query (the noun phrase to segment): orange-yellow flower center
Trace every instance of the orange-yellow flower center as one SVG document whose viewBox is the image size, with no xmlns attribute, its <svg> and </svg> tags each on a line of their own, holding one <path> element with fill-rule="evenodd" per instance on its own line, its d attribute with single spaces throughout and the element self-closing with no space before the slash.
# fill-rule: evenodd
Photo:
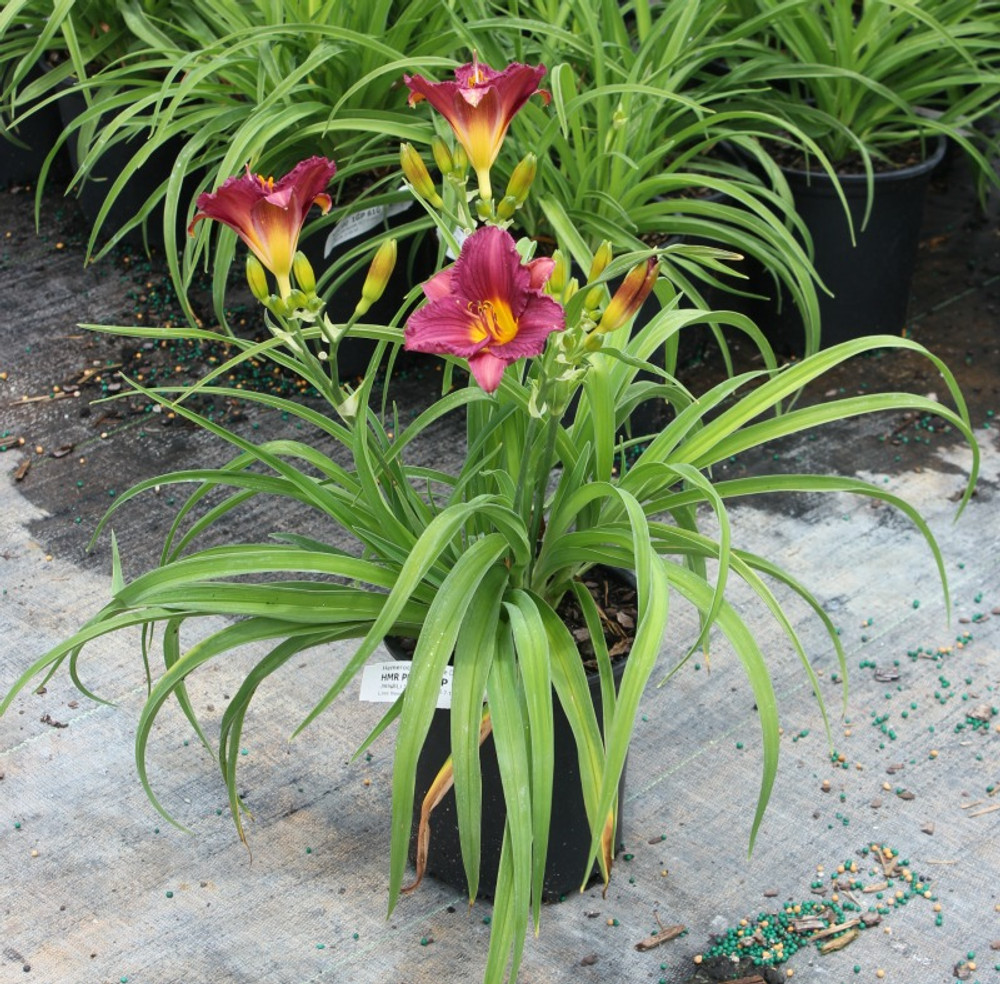
<svg viewBox="0 0 1000 984">
<path fill-rule="evenodd" d="M 517 337 L 518 324 L 507 302 L 501 299 L 494 299 L 478 302 L 469 302 L 469 308 L 476 316 L 476 321 L 471 331 L 473 342 L 479 342 L 489 339 L 492 343 L 505 344 Z"/>
<path fill-rule="evenodd" d="M 474 50 L 473 57 L 472 71 L 467 81 L 467 86 L 471 88 L 484 83 L 488 81 L 486 74 L 480 67 L 478 61 L 478 54 Z"/>
<path fill-rule="evenodd" d="M 274 190 L 274 180 L 273 176 L 266 178 L 262 174 L 257 174 L 256 176 L 263 189 L 269 193 Z"/>
</svg>

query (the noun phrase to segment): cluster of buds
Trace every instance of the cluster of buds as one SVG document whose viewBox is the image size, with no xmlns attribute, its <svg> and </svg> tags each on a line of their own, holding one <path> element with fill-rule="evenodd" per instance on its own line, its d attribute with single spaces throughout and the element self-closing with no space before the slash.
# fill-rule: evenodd
<svg viewBox="0 0 1000 984">
<path fill-rule="evenodd" d="M 596 250 L 588 272 L 587 283 L 591 285 L 587 290 L 583 306 L 585 323 L 590 326 L 586 347 L 593 352 L 602 346 L 602 336 L 627 325 L 637 313 L 652 291 L 659 274 L 659 262 L 655 255 L 633 266 L 605 305 L 607 287 L 598 282 L 613 258 L 613 250 L 610 241 L 604 241 Z M 553 253 L 554 267 L 546 287 L 547 292 L 565 306 L 580 289 L 579 280 L 570 276 L 571 267 L 567 258 L 559 249 Z"/>
<path fill-rule="evenodd" d="M 246 262 L 246 278 L 251 291 L 257 300 L 274 315 L 285 318 L 295 315 L 304 320 L 314 320 L 321 310 L 324 302 L 316 293 L 316 278 L 310 262 L 303 252 L 297 251 L 293 257 L 291 275 L 282 287 L 281 295 L 271 291 L 265 267 L 253 253 L 248 254 Z"/>
<path fill-rule="evenodd" d="M 497 203 L 480 196 L 476 206 L 476 214 L 480 220 L 507 227 L 527 199 L 537 173 L 538 164 L 536 154 L 528 153 L 516 166 L 506 187 L 504 195 Z M 400 148 L 400 166 L 409 187 L 416 195 L 434 209 L 443 209 L 444 202 L 427 165 L 418 151 L 409 143 L 401 143 Z M 452 150 L 440 137 L 434 137 L 431 146 L 434 161 L 444 181 L 458 189 L 459 209 L 465 201 L 465 186 L 467 181 L 468 159 L 460 143 Z"/>
</svg>

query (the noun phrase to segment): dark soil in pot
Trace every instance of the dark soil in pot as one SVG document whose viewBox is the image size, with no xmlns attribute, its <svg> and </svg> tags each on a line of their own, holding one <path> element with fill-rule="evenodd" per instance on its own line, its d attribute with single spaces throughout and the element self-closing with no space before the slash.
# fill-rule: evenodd
<svg viewBox="0 0 1000 984">
<path fill-rule="evenodd" d="M 578 890 L 583 882 L 591 839 L 580 784 L 577 749 L 570 727 L 558 701 L 554 701 L 554 760 L 552 814 L 543 894 L 546 901 L 556 901 Z M 602 568 L 584 579 L 604 616 L 605 632 L 617 687 L 624 672 L 636 617 L 636 589 L 618 572 L 606 572 Z M 482 787 L 482 840 L 479 897 L 492 898 L 495 889 L 506 816 L 500 776 L 491 735 L 481 747 Z M 459 843 L 454 793 L 452 789 L 432 814 L 427 873 L 463 892 L 467 887 Z M 438 709 L 417 765 L 414 834 L 411 844 L 411 859 L 415 850 L 415 834 L 422 798 L 450 753 L 450 711 Z M 572 598 L 562 602 L 558 612 L 578 642 L 599 723 L 602 711 L 599 676 L 582 615 Z M 622 844 L 622 807 L 625 778 L 624 769 L 619 786 L 617 844 Z M 595 866 L 589 877 L 599 876 Z"/>
</svg>

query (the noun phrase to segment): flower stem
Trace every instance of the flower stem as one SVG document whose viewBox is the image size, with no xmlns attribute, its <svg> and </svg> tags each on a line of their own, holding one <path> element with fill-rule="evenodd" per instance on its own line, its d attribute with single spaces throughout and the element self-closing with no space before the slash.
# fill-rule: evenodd
<svg viewBox="0 0 1000 984">
<path fill-rule="evenodd" d="M 548 486 L 548 481 L 554 458 L 560 418 L 554 415 L 549 415 L 546 425 L 545 442 L 541 460 L 535 470 L 534 497 L 530 517 L 530 533 L 529 537 L 530 553 L 529 568 L 527 572 L 527 584 L 531 582 L 538 543 L 541 535 L 544 505 Z"/>
</svg>

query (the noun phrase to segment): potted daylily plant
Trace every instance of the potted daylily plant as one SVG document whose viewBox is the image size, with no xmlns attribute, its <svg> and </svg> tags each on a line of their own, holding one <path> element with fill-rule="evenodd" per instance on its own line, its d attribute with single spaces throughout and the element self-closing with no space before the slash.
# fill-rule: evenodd
<svg viewBox="0 0 1000 984">
<path fill-rule="evenodd" d="M 996 56 L 1000 14 L 996 5 L 967 0 L 864 0 L 736 0 L 720 33 L 732 84 L 749 92 L 748 102 L 786 123 L 772 134 L 772 148 L 809 236 L 818 275 L 828 289 L 820 304 L 825 344 L 875 332 L 899 332 L 904 326 L 918 244 L 925 191 L 948 146 L 970 163 L 981 195 L 1000 186 L 995 160 L 999 147 L 988 120 L 1000 106 L 1000 65 Z M 762 293 L 785 298 L 781 311 L 766 307 L 754 310 L 763 326 L 771 323 L 775 337 L 796 342 L 809 312 L 772 278 L 760 278 L 753 287 Z M 790 148 L 785 126 L 808 132 L 824 157 L 802 144 Z"/>
<path fill-rule="evenodd" d="M 766 581 L 774 577 L 811 605 L 844 659 L 832 622 L 811 593 L 770 560 L 739 550 L 730 531 L 726 500 L 765 491 L 849 491 L 893 504 L 920 527 L 945 578 L 938 546 L 917 512 L 885 489 L 851 478 L 796 473 L 717 481 L 710 469 L 731 455 L 809 428 L 869 411 L 902 408 L 937 414 L 963 433 L 974 450 L 967 499 L 979 462 L 963 399 L 946 365 L 915 343 L 899 337 L 846 343 L 788 367 L 739 375 L 696 395 L 650 362 L 650 354 L 687 325 L 722 315 L 665 306 L 635 334 L 630 323 L 661 275 L 658 249 L 615 258 L 604 248 L 589 260 L 589 284 L 574 290 L 563 257 L 534 257 L 530 240 L 515 240 L 507 228 L 530 192 L 534 161 L 522 161 L 500 195 L 490 177 L 511 118 L 538 89 L 544 68 L 514 64 L 498 72 L 475 60 L 457 69 L 453 82 L 408 77 L 412 103 L 427 100 L 451 124 L 457 144 L 438 148 L 442 184 L 431 183 L 418 156 L 403 148 L 404 172 L 455 259 L 421 286 L 425 301 L 402 326 L 369 324 L 363 318 L 393 272 L 393 248 L 379 245 L 354 314 L 342 325 L 330 321 L 297 238 L 311 206 L 327 209 L 334 161 L 315 155 L 276 181 L 245 171 L 199 199 L 194 222 L 215 221 L 233 229 L 249 248 L 246 278 L 263 307 L 270 337 L 261 343 L 231 341 L 239 353 L 189 388 L 134 389 L 232 444 L 238 452 L 225 467 L 168 474 L 136 486 L 116 501 L 114 510 L 158 484 L 196 485 L 165 543 L 161 565 L 126 583 L 115 547 L 112 598 L 80 631 L 27 667 L 0 705 L 67 660 L 74 668 L 87 641 L 131 624 L 163 629 L 165 669 L 152 683 L 136 729 L 140 781 L 161 813 L 146 770 L 146 744 L 161 707 L 174 696 L 203 741 L 209 742 L 185 689 L 187 676 L 241 644 L 264 643 L 269 649 L 237 690 L 222 717 L 218 753 L 236 827 L 243 836 L 236 772 L 244 716 L 260 683 L 300 652 L 336 640 L 358 640 L 352 657 L 302 719 L 304 728 L 341 695 L 388 635 L 412 641 L 409 681 L 364 746 L 394 725 L 389 905 L 395 907 L 404 888 L 415 806 L 420 809 L 416 880 L 434 849 L 433 808 L 453 786 L 464 874 L 471 899 L 479 889 L 483 808 L 481 743 L 492 741 L 505 809 L 485 979 L 515 979 L 529 920 L 539 924 L 552 812 L 555 707 L 571 731 L 586 833 L 574 883 L 584 884 L 595 864 L 606 883 L 613 865 L 618 791 L 638 702 L 658 659 L 672 591 L 701 613 L 702 628 L 689 651 L 704 645 L 713 626 L 726 635 L 743 664 L 759 711 L 764 747 L 763 777 L 750 839 L 756 834 L 778 764 L 778 718 L 765 658 L 741 616 L 727 601 L 727 581 L 743 580 L 780 623 L 811 677 L 802 644 Z M 235 395 L 219 384 L 236 362 L 265 356 L 309 383 L 323 399 L 321 409 L 263 392 L 239 391 L 249 401 L 286 412 L 315 431 L 316 441 L 249 442 L 187 405 L 193 393 Z M 875 345 L 923 353 L 941 375 L 957 409 L 903 393 L 848 397 L 771 416 L 784 400 L 828 370 Z M 400 346 L 439 355 L 448 363 L 443 395 L 404 427 L 385 426 L 374 389 L 375 370 Z M 298 534 L 198 549 L 197 536 L 253 496 L 275 496 L 313 510 L 340 538 L 329 542 Z M 618 686 L 599 607 L 581 579 L 603 567 L 630 571 L 634 579 L 634 628 Z M 455 471 L 408 464 L 409 445 L 454 415 L 464 418 L 468 443 Z M 448 664 L 452 665 L 449 751 L 426 790 L 414 787 L 417 768 Z M 377 342 L 371 370 L 353 391 L 337 374 L 337 349 L 352 334 Z M 660 433 L 623 438 L 622 425 L 647 400 L 667 401 L 673 416 Z M 592 700 L 576 637 L 563 620 L 564 602 L 575 604 L 589 640 L 600 707 Z M 237 618 L 188 648 L 179 641 L 184 622 L 210 614 Z M 214 337 L 209 331 L 95 326 L 95 330 L 142 337 Z M 333 442 L 348 454 L 346 467 L 323 450 Z M 228 493 L 201 513 L 208 492 Z M 613 296 L 604 284 L 625 273 Z M 469 191 L 466 161 L 476 176 Z"/>
</svg>

